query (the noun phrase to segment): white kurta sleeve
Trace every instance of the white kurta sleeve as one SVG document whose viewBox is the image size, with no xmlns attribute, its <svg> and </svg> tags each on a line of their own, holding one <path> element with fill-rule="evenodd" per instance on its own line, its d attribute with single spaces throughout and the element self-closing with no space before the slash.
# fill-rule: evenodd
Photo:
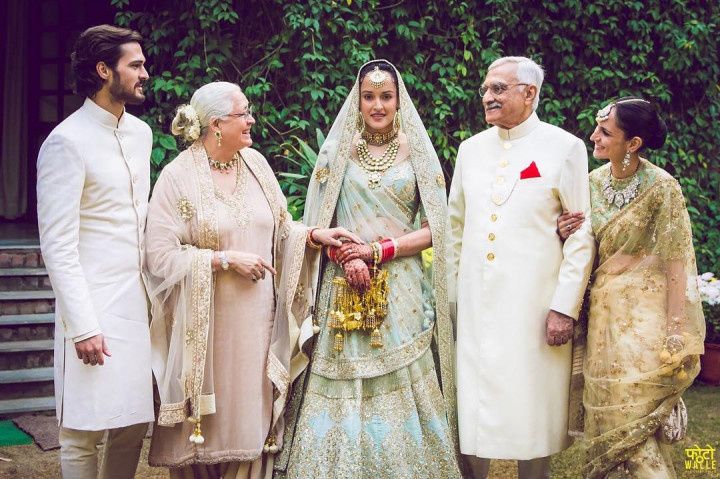
<svg viewBox="0 0 720 479">
<path fill-rule="evenodd" d="M 41 250 L 46 267 L 56 298 L 56 305 L 63 323 L 66 338 L 73 339 L 80 337 L 87 338 L 89 333 L 94 331 L 101 332 L 84 272 L 80 263 L 79 254 L 80 203 L 86 178 L 83 160 L 77 149 L 70 140 L 56 134 L 47 139 L 40 150 L 37 165 L 37 205 Z"/>
<path fill-rule="evenodd" d="M 448 245 L 447 249 L 448 253 L 448 298 L 450 303 L 456 304 L 457 300 L 457 278 L 462 247 L 462 242 L 465 220 L 465 200 L 462 181 L 462 162 L 463 144 L 461 144 L 458 153 L 450 189 L 448 200 Z"/>
<path fill-rule="evenodd" d="M 590 215 L 590 196 L 587 152 L 584 144 L 579 138 L 572 147 L 562 170 L 559 187 L 560 200 L 564 211 L 576 212 L 582 210 L 586 219 L 581 228 L 569 237 L 563 245 L 563 258 L 560 268 L 558 281 L 551 304 L 550 309 L 577 319 L 591 269 L 595 250 L 595 243 L 592 234 Z"/>
</svg>

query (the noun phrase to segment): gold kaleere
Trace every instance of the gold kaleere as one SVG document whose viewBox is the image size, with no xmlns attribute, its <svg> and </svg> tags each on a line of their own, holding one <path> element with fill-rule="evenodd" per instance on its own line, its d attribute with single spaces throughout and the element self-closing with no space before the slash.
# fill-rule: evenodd
<svg viewBox="0 0 720 479">
<path fill-rule="evenodd" d="M 352 289 L 344 277 L 337 277 L 333 279 L 334 289 L 334 299 L 333 308 L 329 315 L 328 325 L 332 330 L 336 330 L 333 343 L 333 350 L 337 352 L 343 352 L 345 335 L 351 331 L 370 332 L 370 346 L 376 348 L 383 347 L 382 333 L 380 329 L 387 314 L 387 296 L 388 290 L 387 285 L 388 273 L 375 267 L 370 270 L 372 275 L 369 289 L 364 294 Z"/>
</svg>

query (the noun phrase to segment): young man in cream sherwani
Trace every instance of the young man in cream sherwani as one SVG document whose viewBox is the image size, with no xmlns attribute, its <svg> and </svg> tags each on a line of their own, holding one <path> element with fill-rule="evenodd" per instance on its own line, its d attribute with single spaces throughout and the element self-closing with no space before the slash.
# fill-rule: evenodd
<svg viewBox="0 0 720 479">
<path fill-rule="evenodd" d="M 589 232 L 589 221 L 563 244 L 556 234 L 556 220 L 563 210 L 584 212 L 588 217 L 590 205 L 586 146 L 580 139 L 559 128 L 541 121 L 535 112 L 543 79 L 542 68 L 526 57 L 510 57 L 498 59 L 490 67 L 481 89 L 486 121 L 494 126 L 460 144 L 449 198 L 450 230 L 450 294 L 457 304 L 457 372 L 460 451 L 467 456 L 475 478 L 486 478 L 491 458 L 519 460 L 520 479 L 549 477 L 549 456 L 566 448 L 572 336 L 594 255 L 594 241 Z"/>
<path fill-rule="evenodd" d="M 63 476 L 68 479 L 94 478 L 98 476 L 97 446 L 107 432 L 100 478 L 130 478 L 134 476 L 148 422 L 154 420 L 147 299 L 141 272 L 144 258 L 143 239 L 150 183 L 149 168 L 152 134 L 148 125 L 125 111 L 125 104 L 139 104 L 144 100 L 143 85 L 148 79 L 138 33 L 107 25 L 89 28 L 78 39 L 72 59 L 77 93 L 86 97 L 83 106 L 56 127 L 42 145 L 37 164 L 38 219 L 42 252 L 56 298 L 55 362 L 55 391 L 57 415 L 60 425 L 61 465 Z"/>
</svg>

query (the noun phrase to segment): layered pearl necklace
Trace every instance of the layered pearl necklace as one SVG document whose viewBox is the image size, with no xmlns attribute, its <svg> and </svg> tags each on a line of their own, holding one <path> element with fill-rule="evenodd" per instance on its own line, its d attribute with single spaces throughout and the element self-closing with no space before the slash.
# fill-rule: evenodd
<svg viewBox="0 0 720 479">
<path fill-rule="evenodd" d="M 383 173 L 393 165 L 396 159 L 399 148 L 399 142 L 396 136 L 390 142 L 383 155 L 379 158 L 375 157 L 369 152 L 367 140 L 363 139 L 359 140 L 356 147 L 360 166 L 365 170 L 368 175 L 368 186 L 373 189 L 379 187 Z"/>
</svg>

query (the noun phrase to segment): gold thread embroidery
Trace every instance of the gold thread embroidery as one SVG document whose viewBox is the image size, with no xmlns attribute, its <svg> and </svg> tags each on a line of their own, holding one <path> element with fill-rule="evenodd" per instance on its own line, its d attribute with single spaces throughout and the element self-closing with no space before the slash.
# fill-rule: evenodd
<svg viewBox="0 0 720 479">
<path fill-rule="evenodd" d="M 178 213 L 183 222 L 187 222 L 191 220 L 195 215 L 195 208 L 193 204 L 185 197 L 181 197 L 177 203 L 177 207 Z"/>
<path fill-rule="evenodd" d="M 317 170 L 315 174 L 315 178 L 318 183 L 322 184 L 326 183 L 327 180 L 330 172 L 329 168 L 325 167 Z"/>
</svg>

